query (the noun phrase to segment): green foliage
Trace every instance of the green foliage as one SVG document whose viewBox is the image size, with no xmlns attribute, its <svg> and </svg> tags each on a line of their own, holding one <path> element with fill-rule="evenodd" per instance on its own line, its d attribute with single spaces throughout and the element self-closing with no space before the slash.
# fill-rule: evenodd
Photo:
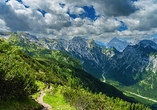
<svg viewBox="0 0 157 110">
<path fill-rule="evenodd" d="M 35 77 L 33 74 L 34 70 L 31 69 L 29 65 L 25 62 L 24 61 L 22 57 L 21 58 L 22 53 L 16 48 L 15 47 L 11 47 L 6 43 L 2 41 L 0 41 L 1 42 L 0 45 L 0 81 L 0 99 L 7 100 L 5 99 L 16 98 L 20 98 L 25 97 L 36 92 L 37 88 L 37 87 L 35 84 Z"/>
<path fill-rule="evenodd" d="M 153 90 L 147 81 L 149 79 L 150 81 L 150 77 L 145 78 L 147 79 L 141 81 L 139 85 L 137 84 L 130 86 L 125 86 L 120 83 L 116 81 L 111 80 L 107 80 L 108 82 L 106 83 L 108 83 L 115 86 L 119 89 L 123 91 L 125 95 L 129 97 L 133 100 L 135 101 L 133 102 L 138 102 L 148 106 L 149 107 L 153 110 L 156 110 L 157 108 L 156 103 L 154 101 L 148 100 L 151 99 L 156 100 L 156 86 L 155 84 Z M 142 97 L 146 97 L 147 98 L 142 98 Z M 134 94 L 138 94 L 136 95 L 135 95 Z M 134 93 L 132 94 L 130 93 Z M 138 97 L 137 95 L 139 95 Z"/>
<path fill-rule="evenodd" d="M 46 82 L 50 82 L 54 84 L 58 84 L 65 85 L 65 84 L 73 88 L 82 87 L 88 89 L 94 93 L 97 92 L 102 92 L 108 95 L 109 96 L 119 97 L 124 98 L 123 94 L 115 88 L 101 82 L 97 79 L 92 76 L 83 70 L 82 71 L 81 63 L 77 60 L 66 53 L 59 51 L 51 51 L 47 49 L 39 48 L 30 45 L 38 45 L 36 44 L 32 44 L 30 43 L 26 44 L 27 40 L 26 40 L 22 38 L 18 38 L 16 35 L 11 39 L 15 38 L 13 39 L 18 39 L 21 41 L 16 40 L 13 42 L 17 42 L 15 43 L 11 43 L 14 45 L 19 46 L 23 49 L 25 53 L 30 55 L 34 57 L 38 62 L 46 67 L 46 74 L 44 78 L 43 75 L 41 75 L 38 77 L 42 76 L 41 79 L 39 79 Z M 9 42 L 13 41 L 14 40 L 12 40 Z M 22 44 L 19 43 L 22 42 Z M 26 52 L 30 51 L 29 52 L 29 53 Z M 27 46 L 22 46 L 25 45 Z M 43 80 L 42 78 L 43 77 Z"/>
<path fill-rule="evenodd" d="M 0 40 L 0 84 L 1 84 L 0 88 L 0 92 L 1 100 L 6 98 L 10 99 L 15 98 L 13 99 L 18 99 L 22 97 L 27 97 L 34 93 L 38 90 L 37 85 L 41 88 L 43 88 L 43 83 L 49 83 L 54 84 L 57 88 L 60 85 L 67 88 L 61 92 L 59 92 L 63 95 L 59 95 L 59 93 L 54 93 L 54 96 L 50 96 L 49 100 L 47 97 L 47 102 L 51 101 L 54 97 L 58 97 L 62 99 L 59 103 L 64 103 L 65 100 L 71 104 L 71 105 L 76 107 L 76 109 L 85 109 L 89 110 L 98 109 L 106 109 L 113 110 L 125 108 L 127 109 L 130 108 L 130 110 L 141 110 L 136 108 L 138 105 L 129 103 L 120 99 L 123 99 L 129 101 L 127 97 L 124 96 L 122 92 L 118 90 L 114 87 L 102 82 L 98 79 L 89 74 L 82 69 L 80 62 L 67 54 L 59 51 L 51 51 L 47 49 L 38 47 L 38 44 L 31 43 L 24 39 L 18 39 L 18 34 L 16 35 L 12 34 L 8 45 L 5 41 Z M 139 104 L 139 108 L 145 109 L 146 108 Z M 9 44 L 14 45 L 15 46 L 9 46 Z M 23 53 L 18 48 L 22 49 Z M 37 84 L 36 81 L 41 81 Z M 8 88 L 10 84 L 12 87 Z M 47 94 L 50 95 L 52 94 Z"/>
<path fill-rule="evenodd" d="M 75 106 L 77 110 L 83 110 L 81 109 L 86 110 L 150 110 L 150 109 L 140 104 L 138 104 L 132 103 L 132 104 L 122 100 L 118 98 L 114 99 L 115 98 L 111 98 L 101 93 L 97 94 L 93 94 L 84 90 L 80 89 L 72 89 L 69 88 L 65 89 L 63 93 L 65 98 L 67 101 L 68 102 L 73 106 Z"/>
<path fill-rule="evenodd" d="M 29 55 L 36 58 L 39 57 L 49 58 L 57 60 L 59 62 L 65 63 L 72 66 L 77 67 L 78 67 L 82 68 L 81 63 L 80 61 L 75 58 L 71 57 L 71 56 L 64 52 L 53 50 L 53 51 L 40 46 L 40 44 L 39 43 L 35 43 L 31 42 L 25 37 L 22 36 L 27 36 L 23 33 L 11 33 L 11 35 L 8 40 L 9 44 L 15 46 L 17 46 L 22 49 L 22 51 L 28 55 Z"/>
<path fill-rule="evenodd" d="M 39 60 L 39 63 L 45 66 L 48 71 L 46 75 L 46 77 L 44 77 L 43 81 L 47 81 L 53 83 L 64 85 L 65 84 L 73 88 L 82 87 L 88 89 L 94 93 L 95 92 L 102 92 L 108 95 L 109 96 L 119 97 L 124 98 L 123 94 L 115 88 L 99 81 L 99 80 L 95 78 L 81 69 L 80 62 L 67 54 L 59 51 L 52 51 L 52 52 L 49 50 L 41 48 L 36 48 L 30 45 L 34 45 L 29 43 L 28 44 L 24 43 L 28 40 L 21 41 L 15 40 L 16 43 L 11 43 L 13 44 L 21 47 L 24 51 L 26 54 L 29 50 L 31 56 L 35 57 L 38 62 Z M 22 39 L 15 36 L 13 36 L 17 39 Z M 23 42 L 23 45 L 22 45 L 18 43 Z M 27 46 L 22 46 L 25 44 Z M 33 51 L 36 50 L 36 52 Z M 42 74 L 41 76 L 43 76 Z"/>
<path fill-rule="evenodd" d="M 19 101 L 20 100 L 12 100 L 4 101 L 0 100 L 0 110 L 41 110 L 42 108 L 42 106 L 36 102 L 36 101 L 29 98 L 25 98 L 27 99 L 23 99 Z"/>
<path fill-rule="evenodd" d="M 65 87 L 61 86 L 55 87 L 53 86 L 51 90 L 47 92 L 45 97 L 44 98 L 44 102 L 48 103 L 49 104 L 50 104 L 53 109 L 62 110 L 76 110 L 75 107 L 71 106 L 70 105 L 68 102 L 67 103 L 62 93 L 63 92 L 63 88 Z"/>
<path fill-rule="evenodd" d="M 61 62 L 65 63 L 74 67 L 79 67 L 77 68 L 81 67 L 79 68 L 83 67 L 81 66 L 81 62 L 78 60 L 74 58 L 67 54 L 67 53 L 55 50 L 53 51 L 52 52 L 52 58 L 53 58 L 58 61 Z"/>
<path fill-rule="evenodd" d="M 127 100 L 125 96 L 123 95 L 121 91 L 118 90 L 114 87 L 102 82 L 98 79 L 93 77 L 93 76 L 81 69 L 76 67 L 72 67 L 71 65 L 64 64 L 57 61 L 55 61 L 52 59 L 44 59 L 38 58 L 37 60 L 41 63 L 47 67 L 51 67 L 47 69 L 55 72 L 57 77 L 61 79 L 62 79 L 61 85 L 66 85 L 71 87 L 72 88 L 77 88 L 81 87 L 86 89 L 87 90 L 92 91 L 94 94 L 95 92 L 97 93 L 101 92 L 104 93 L 109 96 L 114 97 L 119 97 L 124 99 Z M 53 77 L 49 77 L 49 81 L 54 84 L 56 83 L 54 82 L 58 80 Z"/>
</svg>

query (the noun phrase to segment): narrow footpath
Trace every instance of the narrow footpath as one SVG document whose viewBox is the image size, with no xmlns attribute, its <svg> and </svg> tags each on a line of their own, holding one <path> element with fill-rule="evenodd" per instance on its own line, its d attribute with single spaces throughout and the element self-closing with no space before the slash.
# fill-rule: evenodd
<svg viewBox="0 0 157 110">
<path fill-rule="evenodd" d="M 40 91 L 40 95 L 37 100 L 38 103 L 42 105 L 43 105 L 44 108 L 41 110 L 51 110 L 52 107 L 48 104 L 43 102 L 43 98 L 45 94 L 44 91 Z"/>
</svg>

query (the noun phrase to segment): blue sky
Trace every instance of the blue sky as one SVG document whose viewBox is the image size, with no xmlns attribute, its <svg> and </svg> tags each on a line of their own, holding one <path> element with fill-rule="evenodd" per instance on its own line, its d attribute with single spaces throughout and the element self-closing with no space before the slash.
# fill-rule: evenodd
<svg viewBox="0 0 157 110">
<path fill-rule="evenodd" d="M 157 2 L 154 0 L 96 0 L 98 1 L 92 0 L 81 0 L 77 1 L 71 0 L 44 0 L 46 1 L 38 0 L 2 0 L 0 3 L 0 31 L 11 31 L 28 32 L 35 35 L 40 36 L 46 36 L 54 38 L 60 38 L 71 39 L 72 37 L 79 36 L 86 37 L 100 41 L 105 42 L 113 38 L 113 37 L 117 37 L 121 39 L 132 39 L 141 38 L 139 39 L 149 38 L 153 36 L 156 36 L 157 32 L 157 16 L 153 16 L 157 14 Z"/>
<path fill-rule="evenodd" d="M 74 13 L 72 15 L 68 10 L 67 14 L 68 12 L 68 15 L 74 19 L 78 18 L 85 19 L 83 18 L 88 18 L 92 20 L 98 19 L 96 18 L 100 16 L 95 15 L 95 8 L 94 10 L 93 6 L 82 6 L 84 7 L 80 7 L 85 11 L 82 13 L 81 13 L 78 15 Z M 76 7 L 77 7 L 77 6 L 76 5 Z M 79 7 L 78 6 L 78 8 L 79 8 Z"/>
</svg>

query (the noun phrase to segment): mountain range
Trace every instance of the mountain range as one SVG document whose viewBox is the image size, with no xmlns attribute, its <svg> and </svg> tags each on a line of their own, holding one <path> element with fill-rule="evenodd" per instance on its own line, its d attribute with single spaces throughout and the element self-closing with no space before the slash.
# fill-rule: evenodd
<svg viewBox="0 0 157 110">
<path fill-rule="evenodd" d="M 42 51 L 46 54 L 50 52 L 45 50 L 44 49 L 53 50 L 58 50 L 64 52 L 69 55 L 74 57 L 81 61 L 82 67 L 83 69 L 94 76 L 103 80 L 105 79 L 107 83 L 112 83 L 109 81 L 114 81 L 120 83 L 119 85 L 114 85 L 124 90 L 127 90 L 143 95 L 153 98 L 157 97 L 154 93 L 156 92 L 157 84 L 157 80 L 156 76 L 157 70 L 157 44 L 151 40 L 143 40 L 139 41 L 133 45 L 126 42 L 127 41 L 122 41 L 117 38 L 112 39 L 109 43 L 107 47 L 103 47 L 97 43 L 93 40 L 80 37 L 75 37 L 70 40 L 61 39 L 39 38 L 38 38 L 27 33 L 8 33 L 10 34 L 1 35 L 6 37 L 7 35 L 8 37 L 7 41 L 12 45 L 20 46 L 24 52 L 30 55 L 31 56 L 36 55 L 33 53 L 39 53 L 38 49 L 43 49 Z M 147 94 L 149 90 L 150 94 Z M 127 86 L 127 88 L 124 87 Z"/>
<path fill-rule="evenodd" d="M 80 51 L 84 51 L 84 48 L 80 46 L 82 41 L 82 38 L 77 37 L 69 41 L 68 40 L 70 49 L 61 48 L 65 51 L 60 51 L 56 49 L 49 49 L 46 46 L 46 42 L 49 42 L 49 45 L 54 42 L 56 47 L 61 47 L 61 44 L 58 44 L 58 40 L 43 38 L 40 39 L 27 33 L 10 33 L 6 35 L 2 35 L 5 37 L 0 40 L 0 88 L 0 110 L 26 110 L 40 110 L 44 109 L 40 104 L 35 101 L 43 90 L 47 90 L 49 91 L 45 91 L 44 102 L 46 101 L 50 105 L 56 110 L 59 106 L 62 110 L 65 108 L 74 110 L 76 109 L 80 110 L 85 109 L 83 110 L 107 109 L 105 108 L 114 109 L 128 109 L 139 110 L 139 108 L 142 110 L 151 110 L 143 105 L 138 103 L 138 101 L 123 94 L 124 93 L 113 86 L 103 82 L 84 71 L 82 65 L 80 61 L 86 59 L 82 57 L 89 55 L 87 54 L 83 55 L 77 59 L 71 56 L 77 54 L 73 52 L 78 50 L 73 47 L 77 40 L 79 40 L 78 48 L 81 48 Z M 90 46 L 90 48 L 94 48 L 95 52 L 99 46 L 97 45 L 92 45 L 93 40 L 88 40 L 91 45 L 85 49 L 92 53 L 92 49 L 88 50 Z M 47 84 L 51 85 L 52 89 L 47 89 Z M 60 39 L 59 42 L 63 42 L 66 40 Z M 83 41 L 87 42 L 84 38 Z M 71 50 L 73 53 L 70 54 Z M 94 47 L 97 46 L 97 48 Z"/>
</svg>

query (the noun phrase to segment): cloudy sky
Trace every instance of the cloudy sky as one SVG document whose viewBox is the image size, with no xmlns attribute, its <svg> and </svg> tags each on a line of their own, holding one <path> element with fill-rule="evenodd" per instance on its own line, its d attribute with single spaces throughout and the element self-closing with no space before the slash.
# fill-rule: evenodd
<svg viewBox="0 0 157 110">
<path fill-rule="evenodd" d="M 128 40 L 138 38 L 142 38 L 157 37 L 157 0 L 0 0 L 0 31 L 24 31 L 38 36 L 42 36 L 56 38 L 62 38 L 69 39 L 75 36 L 81 36 L 93 39 L 104 42 L 114 37 L 119 37 L 117 38 Z"/>
</svg>

